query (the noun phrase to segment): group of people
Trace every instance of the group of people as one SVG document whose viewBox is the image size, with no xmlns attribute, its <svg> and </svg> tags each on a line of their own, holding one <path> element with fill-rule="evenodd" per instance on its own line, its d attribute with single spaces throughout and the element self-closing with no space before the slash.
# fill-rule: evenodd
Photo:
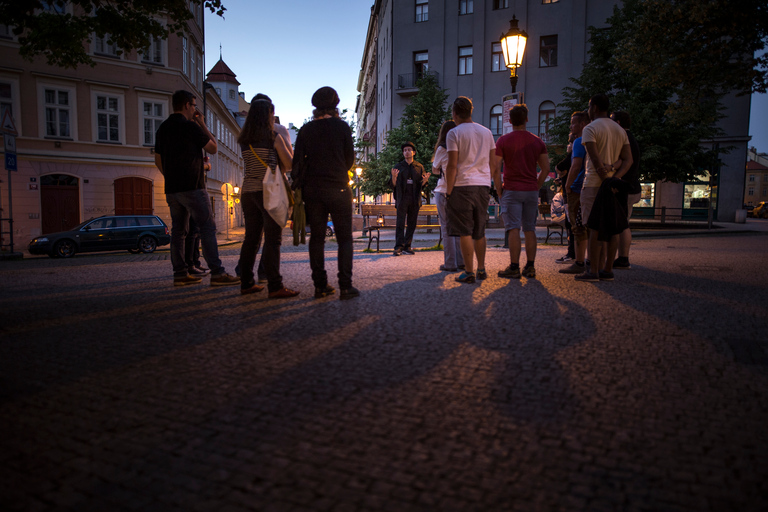
<svg viewBox="0 0 768 512">
<path fill-rule="evenodd" d="M 490 182 L 495 188 L 499 199 L 501 215 L 509 242 L 510 264 L 498 273 L 499 278 L 536 278 L 535 262 L 537 246 L 535 229 L 539 203 L 539 194 L 550 171 L 547 149 L 542 139 L 527 131 L 528 111 L 525 105 L 514 105 L 508 113 L 513 130 L 495 141 L 490 130 L 472 120 L 472 101 L 460 96 L 452 105 L 452 119 L 442 124 L 432 162 L 432 174 L 440 176 L 434 192 L 444 241 L 444 263 L 439 267 L 441 271 L 462 272 L 455 278 L 457 282 L 470 283 L 488 278 L 485 263 L 486 241 L 485 237 L 486 215 L 490 197 Z M 630 118 L 626 112 L 617 111 L 609 118 L 609 100 L 602 94 L 590 98 L 588 111 L 573 113 L 567 162 L 558 166 L 559 181 L 565 183 L 564 201 L 568 210 L 569 254 L 555 261 L 572 264 L 559 272 L 574 275 L 577 281 L 614 280 L 613 268 L 630 268 L 628 257 L 631 238 L 628 223 L 633 204 L 639 200 L 640 187 L 638 174 L 639 148 L 630 131 Z M 420 164 L 413 159 L 415 147 L 408 141 L 401 147 L 405 159 L 392 170 L 392 185 L 397 203 L 396 246 L 393 255 L 412 254 L 411 244 L 417 220 L 421 189 L 428 177 Z M 521 228 L 525 242 L 525 265 L 521 268 Z"/>
<path fill-rule="evenodd" d="M 245 235 L 237 268 L 240 277 L 227 274 L 218 255 L 215 223 L 205 185 L 203 150 L 210 155 L 218 151 L 216 139 L 206 127 L 203 115 L 197 108 L 196 97 L 189 91 L 176 91 L 172 99 L 173 113 L 159 127 L 156 136 L 155 163 L 165 179 L 165 192 L 172 219 L 171 254 L 174 287 L 199 284 L 206 273 L 186 254 L 185 243 L 192 222 L 198 231 L 204 259 L 210 267 L 210 285 L 215 286 L 239 285 L 243 296 L 264 290 L 253 271 L 263 233 L 264 241 L 261 263 L 270 299 L 293 298 L 300 293 L 284 286 L 280 270 L 280 250 L 283 228 L 270 215 L 265 208 L 262 182 L 269 168 L 291 173 L 293 187 L 301 190 L 307 223 L 312 233 L 309 244 L 310 265 L 317 299 L 333 295 L 336 290 L 329 284 L 324 264 L 325 228 L 329 214 L 334 223 L 338 245 L 338 270 L 339 298 L 343 300 L 359 297 L 359 292 L 352 284 L 353 241 L 352 236 L 352 193 L 348 184 L 347 171 L 354 162 L 354 146 L 350 127 L 341 119 L 337 107 L 340 98 L 332 87 L 322 87 L 312 96 L 313 120 L 303 126 L 297 137 L 294 151 L 286 130 L 275 123 L 274 106 L 268 97 L 260 94 L 254 97 L 238 140 L 245 166 L 241 200 L 245 222 Z"/>
</svg>

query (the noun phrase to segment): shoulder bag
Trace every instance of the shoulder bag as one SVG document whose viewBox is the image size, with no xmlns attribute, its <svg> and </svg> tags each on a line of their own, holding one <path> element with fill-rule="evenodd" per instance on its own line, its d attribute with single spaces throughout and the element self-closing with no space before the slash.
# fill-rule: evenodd
<svg viewBox="0 0 768 512">
<path fill-rule="evenodd" d="M 254 155 L 266 169 L 266 171 L 263 181 L 263 196 L 264 208 L 280 227 L 285 227 L 290 216 L 290 210 L 293 205 L 293 196 L 286 178 L 282 172 L 272 168 L 257 154 L 251 145 L 248 146 Z"/>
</svg>

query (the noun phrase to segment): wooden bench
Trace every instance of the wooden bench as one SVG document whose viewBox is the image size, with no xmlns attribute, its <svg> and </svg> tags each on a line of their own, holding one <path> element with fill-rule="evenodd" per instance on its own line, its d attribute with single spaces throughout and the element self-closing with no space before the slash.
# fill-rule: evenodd
<svg viewBox="0 0 768 512">
<path fill-rule="evenodd" d="M 392 230 L 396 229 L 397 210 L 395 205 L 383 205 L 361 204 L 361 214 L 364 220 L 363 236 L 369 234 L 369 241 L 367 250 L 370 250 L 372 242 L 376 238 L 377 246 L 376 252 L 380 252 L 380 230 Z M 416 229 L 437 229 L 440 234 L 439 243 L 442 244 L 442 235 L 438 218 L 437 206 L 433 204 L 422 204 L 419 211 Z"/>
<path fill-rule="evenodd" d="M 545 224 L 547 229 L 547 234 L 545 240 L 547 244 L 550 237 L 556 235 L 560 237 L 560 245 L 564 245 L 564 226 L 558 223 L 551 222 L 551 219 L 550 221 Z M 551 218 L 551 208 L 549 203 L 543 203 L 539 205 L 539 212 L 542 217 L 542 219 L 546 221 L 546 216 L 550 216 L 550 220 Z"/>
</svg>

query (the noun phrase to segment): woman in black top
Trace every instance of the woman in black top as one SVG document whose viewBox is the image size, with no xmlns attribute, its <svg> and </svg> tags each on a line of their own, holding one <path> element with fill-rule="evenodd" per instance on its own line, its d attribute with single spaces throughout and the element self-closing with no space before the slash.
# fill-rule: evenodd
<svg viewBox="0 0 768 512">
<path fill-rule="evenodd" d="M 284 287 L 279 269 L 280 261 L 280 250 L 283 226 L 279 225 L 264 208 L 263 186 L 262 182 L 267 171 L 266 165 L 281 172 L 277 167 L 278 157 L 284 170 L 290 168 L 292 164 L 291 156 L 285 140 L 274 132 L 274 117 L 271 103 L 265 100 L 253 100 L 238 141 L 240 145 L 245 167 L 241 201 L 245 222 L 245 238 L 242 244 L 239 265 L 241 273 L 241 294 L 248 294 L 262 291 L 264 287 L 255 283 L 253 269 L 263 230 L 265 237 L 262 259 L 268 279 L 269 298 L 288 298 L 296 296 L 299 292 Z"/>
<path fill-rule="evenodd" d="M 350 188 L 348 171 L 354 163 L 354 147 L 350 128 L 339 116 L 337 105 L 340 99 L 332 87 L 322 87 L 313 94 L 312 103 L 315 107 L 313 120 L 301 127 L 296 140 L 292 177 L 301 183 L 307 221 L 310 227 L 309 256 L 315 290 L 315 298 L 320 298 L 333 294 L 335 290 L 329 285 L 324 265 L 324 247 L 327 218 L 329 213 L 334 224 L 338 246 L 338 280 L 341 300 L 357 297 L 359 292 L 352 284 L 353 241 L 352 236 L 352 193 Z"/>
</svg>

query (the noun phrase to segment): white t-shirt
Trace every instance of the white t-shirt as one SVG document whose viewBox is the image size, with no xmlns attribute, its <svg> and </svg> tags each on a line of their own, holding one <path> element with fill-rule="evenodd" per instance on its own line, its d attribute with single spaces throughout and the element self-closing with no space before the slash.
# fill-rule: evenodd
<svg viewBox="0 0 768 512">
<path fill-rule="evenodd" d="M 440 145 L 435 153 L 434 161 L 432 163 L 433 170 L 439 168 L 443 171 L 434 190 L 435 193 L 447 193 L 447 185 L 445 177 L 445 173 L 448 162 L 448 151 Z"/>
<path fill-rule="evenodd" d="M 594 142 L 599 156 L 603 164 L 612 164 L 619 158 L 623 146 L 629 144 L 628 138 L 625 131 L 619 124 L 608 118 L 598 118 L 590 123 L 583 129 L 582 136 L 582 144 L 586 145 L 589 142 Z M 599 187 L 603 181 L 597 173 L 594 164 L 589 156 L 589 152 L 587 152 L 586 169 L 585 174 L 584 187 Z M 612 172 L 607 176 L 612 177 L 615 172 Z"/>
<path fill-rule="evenodd" d="M 477 123 L 469 122 L 459 124 L 448 133 L 446 141 L 447 145 L 447 151 L 458 151 L 457 174 L 455 186 L 491 186 L 491 177 L 489 156 L 495 149 L 495 142 L 491 130 Z"/>
</svg>

